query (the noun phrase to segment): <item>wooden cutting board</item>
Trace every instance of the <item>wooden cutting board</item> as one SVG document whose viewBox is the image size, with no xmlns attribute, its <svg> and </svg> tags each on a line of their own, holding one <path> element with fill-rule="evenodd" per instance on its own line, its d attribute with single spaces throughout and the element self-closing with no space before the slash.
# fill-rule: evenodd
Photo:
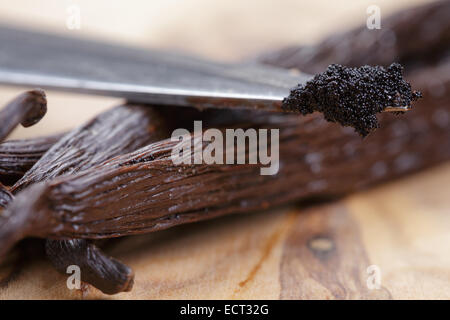
<svg viewBox="0 0 450 320">
<path fill-rule="evenodd" d="M 43 259 L 30 259 L 8 284 L 0 289 L 0 299 L 90 299 L 94 298 L 125 299 L 343 299 L 353 298 L 374 299 L 450 299 L 450 163 L 350 196 L 334 203 L 320 204 L 306 208 L 296 207 L 285 207 L 274 211 L 232 216 L 174 228 L 153 234 L 128 238 L 114 243 L 108 251 L 133 268 L 137 272 L 133 292 L 107 296 L 88 285 L 79 290 L 69 290 L 66 285 L 67 277 L 58 273 Z"/>
</svg>

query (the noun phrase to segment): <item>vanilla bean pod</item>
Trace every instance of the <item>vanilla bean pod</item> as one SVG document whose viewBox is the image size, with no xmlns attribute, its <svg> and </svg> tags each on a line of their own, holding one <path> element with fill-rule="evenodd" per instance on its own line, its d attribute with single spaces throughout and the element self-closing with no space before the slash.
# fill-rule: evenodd
<svg viewBox="0 0 450 320">
<path fill-rule="evenodd" d="M 142 106 L 127 105 L 114 108 L 99 115 L 92 120 L 68 133 L 49 149 L 29 171 L 11 188 L 11 192 L 16 193 L 34 183 L 51 179 L 57 176 L 71 174 L 87 169 L 117 155 L 135 150 L 154 141 L 165 138 L 169 135 L 165 120 L 160 115 L 158 111 L 150 107 Z"/>
<path fill-rule="evenodd" d="M 6 105 L 0 112 L 0 142 L 4 140 L 19 123 L 26 127 L 32 126 L 41 120 L 46 113 L 47 109 L 47 103 L 44 91 L 39 89 L 34 90 L 22 93 Z"/>
<path fill-rule="evenodd" d="M 55 269 L 66 275 L 67 268 L 72 265 L 77 265 L 82 273 L 82 280 L 87 283 L 91 284 L 106 294 L 113 294 L 131 290 L 134 283 L 134 273 L 132 269 L 116 259 L 107 255 L 92 241 L 84 239 L 73 239 L 69 240 L 46 240 L 45 245 L 45 252 Z M 12 201 L 14 197 L 5 187 L 0 184 L 0 216 L 1 214 L 1 209 L 6 207 Z"/>
<path fill-rule="evenodd" d="M 421 108 L 405 116 L 409 120 L 384 117 L 384 129 L 378 131 L 363 141 L 352 132 L 323 120 L 317 115 L 299 118 L 295 116 L 282 114 L 275 115 L 258 112 L 242 112 L 238 117 L 242 122 L 232 122 L 233 127 L 250 128 L 280 128 L 280 170 L 276 176 L 260 176 L 259 165 L 174 165 L 171 159 L 171 150 L 178 142 L 167 140 L 154 143 L 130 154 L 117 157 L 91 169 L 43 183 L 35 184 L 20 194 L 6 211 L 20 222 L 7 228 L 0 228 L 0 240 L 4 252 L 13 242 L 25 236 L 98 239 L 151 232 L 184 223 L 207 219 L 226 214 L 252 211 L 272 207 L 281 203 L 318 196 L 337 196 L 435 164 L 450 158 L 450 131 L 448 127 L 437 126 L 433 114 L 443 105 L 450 106 L 448 99 L 434 104 L 432 99 L 427 101 L 427 108 Z M 227 112 L 215 113 L 214 119 L 226 119 Z M 417 126 L 418 121 L 424 125 Z"/>
<path fill-rule="evenodd" d="M 270 53 L 262 55 L 258 60 L 264 63 L 285 68 L 295 68 L 313 74 L 323 71 L 329 64 L 336 63 L 351 67 L 355 67 L 363 65 L 388 65 L 395 61 L 405 66 L 407 71 L 422 68 L 426 65 L 432 65 L 447 55 L 450 49 L 450 1 L 445 0 L 441 1 L 435 1 L 398 12 L 383 19 L 383 28 L 371 30 L 365 25 L 343 33 L 331 35 L 319 43 L 313 46 L 296 46 L 280 49 Z M 413 34 L 415 39 L 410 39 Z"/>
<path fill-rule="evenodd" d="M 58 140 L 22 178 L 11 188 L 12 192 L 17 193 L 34 183 L 51 179 L 58 176 L 70 174 L 87 169 L 112 157 L 135 150 L 152 142 L 170 136 L 169 127 L 166 120 L 160 115 L 158 111 L 148 106 L 135 106 L 130 105 L 117 107 L 101 114 L 86 124 L 68 133 Z M 94 243 L 84 240 L 47 240 L 45 245 L 47 255 L 57 270 L 65 274 L 68 265 L 79 265 L 82 275 L 82 280 L 93 285 L 105 293 L 111 294 L 123 291 L 131 290 L 134 274 L 130 268 L 103 253 Z"/>
<path fill-rule="evenodd" d="M 64 134 L 56 134 L 48 136 L 30 139 L 15 140 L 11 140 L 0 143 L 0 182 L 6 185 L 12 185 L 16 182 L 48 151 Z"/>
<path fill-rule="evenodd" d="M 7 204 L 13 199 L 13 196 L 5 186 L 0 183 L 0 216 L 2 208 L 6 208 Z"/>
<path fill-rule="evenodd" d="M 87 283 L 91 284 L 106 294 L 113 294 L 131 290 L 134 282 L 134 274 L 132 269 L 114 258 L 107 255 L 92 241 L 84 239 L 73 239 L 69 240 L 46 240 L 45 245 L 45 252 L 55 269 L 64 274 L 65 274 L 69 265 L 77 265 L 82 273 L 82 280 Z M 1 214 L 1 209 L 6 208 L 8 204 L 12 201 L 14 197 L 4 186 L 0 184 L 0 216 Z"/>
<path fill-rule="evenodd" d="M 76 265 L 80 267 L 83 282 L 89 283 L 100 289 L 103 293 L 112 294 L 129 291 L 133 288 L 134 276 L 133 272 L 130 268 L 119 261 L 105 254 L 91 241 L 83 239 L 73 239 L 61 241 L 53 240 L 46 240 L 46 254 L 51 259 L 52 263 L 60 272 L 65 273 L 68 265 Z"/>
</svg>

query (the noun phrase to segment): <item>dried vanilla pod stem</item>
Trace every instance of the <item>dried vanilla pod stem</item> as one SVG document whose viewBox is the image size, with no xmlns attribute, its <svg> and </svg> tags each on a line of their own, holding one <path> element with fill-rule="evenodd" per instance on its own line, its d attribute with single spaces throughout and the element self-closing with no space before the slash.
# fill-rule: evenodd
<svg viewBox="0 0 450 320">
<path fill-rule="evenodd" d="M 0 141 L 4 140 L 19 123 L 26 127 L 32 126 L 41 120 L 46 113 L 47 109 L 47 103 L 46 96 L 43 90 L 35 89 L 34 90 L 28 91 L 21 94 L 10 102 L 0 111 Z"/>
<path fill-rule="evenodd" d="M 127 105 L 117 107 L 101 114 L 86 124 L 68 133 L 57 141 L 24 176 L 11 189 L 15 194 L 34 183 L 51 179 L 60 175 L 66 175 L 87 169 L 95 165 L 120 154 L 130 152 L 170 135 L 169 126 L 158 110 L 148 106 L 141 106 Z M 134 274 L 130 268 L 109 257 L 93 244 L 80 240 L 49 240 L 46 246 L 46 254 L 53 264 L 60 272 L 65 273 L 68 266 L 75 264 L 80 266 L 85 281 L 93 285 L 105 293 L 112 294 L 131 289 Z"/>
<path fill-rule="evenodd" d="M 58 140 L 64 136 L 64 134 L 57 134 L 53 135 L 30 139 L 15 140 L 11 140 L 0 143 L 0 182 L 6 185 L 12 185 L 20 179 Z"/>
<path fill-rule="evenodd" d="M 59 272 L 65 274 L 69 265 L 76 265 L 80 267 L 81 273 L 81 280 L 92 285 L 107 294 L 113 294 L 131 291 L 134 279 L 134 274 L 132 269 L 115 259 L 105 254 L 94 244 L 91 241 L 82 239 L 60 240 L 47 240 L 45 246 L 47 256 L 50 257 L 53 265 Z"/>
</svg>

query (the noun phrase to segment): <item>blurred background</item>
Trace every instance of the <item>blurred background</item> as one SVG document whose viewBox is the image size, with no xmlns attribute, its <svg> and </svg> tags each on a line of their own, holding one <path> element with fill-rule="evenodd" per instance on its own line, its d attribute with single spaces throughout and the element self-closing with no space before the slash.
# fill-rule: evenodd
<svg viewBox="0 0 450 320">
<path fill-rule="evenodd" d="M 381 20 L 396 11 L 421 3 L 431 2 L 424 0 L 401 0 L 397 1 L 381 0 L 353 0 L 337 1 L 317 0 L 313 1 L 293 0 L 247 0 L 243 1 L 209 0 L 154 0 L 150 1 L 132 0 L 125 1 L 115 0 L 20 0 L 16 1 L 0 0 L 0 23 L 73 36 L 106 40 L 112 42 L 152 48 L 162 48 L 186 52 L 221 61 L 236 61 L 253 57 L 261 53 L 289 45 L 312 44 L 332 33 L 343 31 L 365 24 L 368 16 L 366 10 L 371 5 L 378 5 L 381 10 Z M 86 96 L 48 91 L 48 115 L 35 126 L 25 129 L 19 126 L 9 139 L 29 137 L 67 130 L 82 123 L 101 111 L 121 102 L 118 99 Z M 23 89 L 0 86 L 0 108 Z M 72 19 L 79 12 L 79 25 Z"/>
</svg>

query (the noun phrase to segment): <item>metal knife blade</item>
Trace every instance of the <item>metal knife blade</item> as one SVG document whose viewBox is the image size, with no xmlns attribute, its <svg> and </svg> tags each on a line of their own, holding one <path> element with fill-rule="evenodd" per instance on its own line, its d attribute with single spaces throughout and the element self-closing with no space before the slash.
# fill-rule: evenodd
<svg viewBox="0 0 450 320">
<path fill-rule="evenodd" d="M 257 108 L 278 110 L 284 97 L 288 95 L 291 88 L 310 79 L 311 75 L 301 74 L 294 74 L 286 70 L 258 65 L 233 65 L 218 63 L 197 58 L 173 53 L 139 48 L 133 48 L 87 40 L 16 29 L 4 26 L 0 28 L 0 84 L 28 86 L 90 94 L 120 97 L 136 102 L 203 107 L 216 107 Z"/>
</svg>

